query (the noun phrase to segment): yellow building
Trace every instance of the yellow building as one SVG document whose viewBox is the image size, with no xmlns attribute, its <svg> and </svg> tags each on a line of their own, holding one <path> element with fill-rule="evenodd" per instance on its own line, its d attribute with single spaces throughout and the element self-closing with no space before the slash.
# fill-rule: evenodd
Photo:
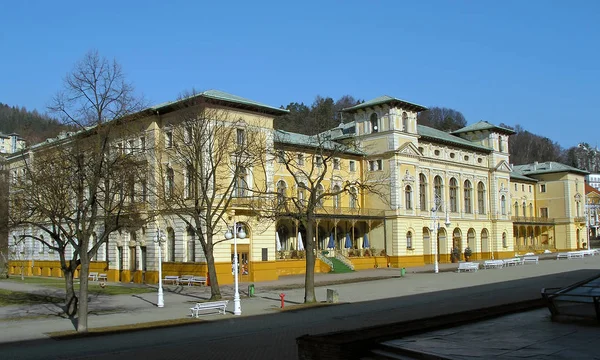
<svg viewBox="0 0 600 360">
<path fill-rule="evenodd" d="M 273 130 L 273 119 L 287 111 L 212 89 L 197 95 L 228 118 L 219 120 L 236 127 L 239 136 L 244 136 L 245 125 L 265 134 L 263 146 L 264 154 L 279 154 L 261 169 L 257 166 L 243 170 L 234 190 L 245 193 L 232 202 L 223 221 L 223 229 L 233 221 L 239 222 L 249 236 L 238 241 L 238 257 L 242 266 L 241 281 L 273 280 L 283 275 L 304 273 L 302 240 L 306 241 L 306 231 L 286 208 L 276 219 L 266 220 L 244 199 L 246 191 L 258 193 L 269 189 L 278 196 L 304 199 L 303 181 L 310 181 L 290 172 L 277 157 L 293 158 L 298 170 L 328 166 L 322 183 L 323 189 L 334 190 L 353 182 L 377 182 L 384 185 L 378 194 L 354 190 L 325 199 L 316 211 L 315 232 L 318 259 L 315 271 L 329 272 L 331 262 L 341 263 L 357 270 L 383 266 L 400 267 L 419 266 L 433 263 L 436 255 L 441 262 L 460 261 L 467 246 L 472 250 L 472 260 L 511 257 L 517 252 L 575 249 L 581 247 L 585 172 L 554 162 L 511 167 L 509 162 L 508 141 L 513 131 L 482 121 L 450 133 L 419 125 L 416 115 L 426 107 L 393 97 L 383 96 L 343 110 L 352 120 L 315 137 Z M 111 281 L 156 282 L 158 266 L 156 236 L 158 228 L 166 234 L 162 263 L 164 275 L 206 275 L 206 258 L 199 243 L 187 229 L 185 223 L 151 195 L 143 198 L 144 207 L 139 210 L 161 215 L 142 227 L 114 233 L 97 255 L 90 270 L 107 273 Z M 167 188 L 186 185 L 186 171 L 171 149 L 177 146 L 174 132 L 185 126 L 180 123 L 178 102 L 170 102 L 147 109 L 114 142 L 116 148 L 139 155 L 148 165 L 148 183 Z M 36 275 L 59 276 L 58 256 L 33 243 L 17 243 L 18 236 L 32 228 L 11 229 L 9 240 L 15 255 L 20 254 L 27 263 L 26 272 Z M 220 283 L 232 283 L 233 244 L 223 235 L 213 249 Z M 19 169 L 23 156 L 15 155 L 7 158 L 12 171 Z M 30 152 L 42 151 L 50 142 L 31 147 Z M 13 257 L 12 272 L 18 272 L 20 267 Z M 232 172 L 219 174 L 222 179 L 231 179 Z M 268 201 L 261 206 L 276 206 Z"/>
</svg>

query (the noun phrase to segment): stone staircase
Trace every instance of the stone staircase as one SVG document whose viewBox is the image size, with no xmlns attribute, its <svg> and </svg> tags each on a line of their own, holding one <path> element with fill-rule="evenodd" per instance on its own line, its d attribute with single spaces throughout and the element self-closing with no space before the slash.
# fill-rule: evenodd
<svg viewBox="0 0 600 360">
<path fill-rule="evenodd" d="M 327 259 L 331 261 L 333 263 L 334 267 L 332 272 L 330 273 L 347 273 L 355 271 L 353 270 L 341 261 L 334 257 L 328 257 Z"/>
</svg>

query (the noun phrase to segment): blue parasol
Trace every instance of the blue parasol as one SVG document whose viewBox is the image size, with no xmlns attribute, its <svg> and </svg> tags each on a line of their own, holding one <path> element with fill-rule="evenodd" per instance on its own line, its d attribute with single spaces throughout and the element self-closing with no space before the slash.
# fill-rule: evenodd
<svg viewBox="0 0 600 360">
<path fill-rule="evenodd" d="M 368 237 L 366 233 L 365 232 L 363 239 L 363 247 L 364 249 L 368 249 L 370 247 Z"/>
<path fill-rule="evenodd" d="M 352 247 L 352 243 L 349 233 L 347 233 L 346 236 L 345 248 L 350 248 Z"/>
<path fill-rule="evenodd" d="M 329 241 L 327 247 L 329 249 L 333 249 L 335 248 L 334 235 L 335 234 L 331 233 L 329 239 Z"/>
</svg>

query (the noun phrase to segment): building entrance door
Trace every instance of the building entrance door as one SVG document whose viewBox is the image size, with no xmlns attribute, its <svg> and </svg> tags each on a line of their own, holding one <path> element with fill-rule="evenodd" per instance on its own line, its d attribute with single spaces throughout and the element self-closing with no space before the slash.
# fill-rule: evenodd
<svg viewBox="0 0 600 360">
<path fill-rule="evenodd" d="M 250 266 L 249 257 L 249 245 L 246 244 L 242 245 L 237 244 L 237 252 L 239 273 L 239 281 L 243 282 L 244 281 L 249 281 Z M 235 246 L 231 245 L 231 256 L 232 270 L 232 274 L 234 274 L 234 247 Z"/>
</svg>

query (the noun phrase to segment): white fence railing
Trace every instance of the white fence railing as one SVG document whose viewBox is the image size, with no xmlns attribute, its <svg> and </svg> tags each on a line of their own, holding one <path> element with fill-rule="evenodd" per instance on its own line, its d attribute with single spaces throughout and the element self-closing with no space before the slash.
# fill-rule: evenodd
<svg viewBox="0 0 600 360">
<path fill-rule="evenodd" d="M 326 264 L 331 268 L 331 272 L 332 271 L 334 270 L 334 266 L 332 262 L 327 258 L 319 252 L 317 252 L 317 258 Z"/>
</svg>

